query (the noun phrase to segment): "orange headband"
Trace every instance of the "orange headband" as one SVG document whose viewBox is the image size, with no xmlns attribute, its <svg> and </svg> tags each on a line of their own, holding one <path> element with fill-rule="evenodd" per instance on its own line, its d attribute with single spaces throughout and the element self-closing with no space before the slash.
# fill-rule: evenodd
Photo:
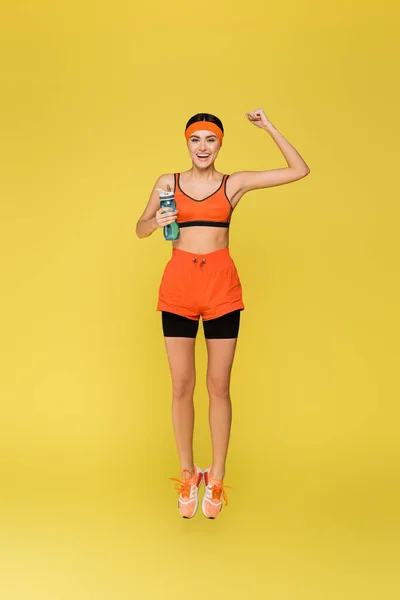
<svg viewBox="0 0 400 600">
<path fill-rule="evenodd" d="M 187 128 L 185 132 L 186 140 L 188 140 L 191 135 L 196 131 L 203 130 L 208 130 L 212 132 L 217 136 L 220 141 L 221 146 L 222 145 L 223 133 L 221 129 L 215 124 L 211 122 L 207 121 L 199 121 L 192 124 Z"/>
</svg>

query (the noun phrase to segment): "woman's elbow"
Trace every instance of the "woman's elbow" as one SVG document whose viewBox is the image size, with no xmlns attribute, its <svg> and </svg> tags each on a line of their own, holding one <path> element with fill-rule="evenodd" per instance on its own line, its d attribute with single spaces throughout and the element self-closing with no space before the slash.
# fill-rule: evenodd
<svg viewBox="0 0 400 600">
<path fill-rule="evenodd" d="M 309 167 L 305 167 L 307 168 L 302 169 L 299 173 L 298 179 L 301 179 L 307 176 L 310 172 L 310 168 Z"/>
<path fill-rule="evenodd" d="M 144 237 L 142 232 L 141 230 L 140 223 L 139 221 L 136 225 L 135 231 L 136 235 L 139 239 L 142 239 Z"/>
</svg>

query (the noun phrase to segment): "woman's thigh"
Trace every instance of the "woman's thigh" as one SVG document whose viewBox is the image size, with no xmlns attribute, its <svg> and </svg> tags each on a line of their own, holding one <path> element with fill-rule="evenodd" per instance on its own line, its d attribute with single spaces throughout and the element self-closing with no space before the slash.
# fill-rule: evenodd
<svg viewBox="0 0 400 600">
<path fill-rule="evenodd" d="M 231 374 L 237 343 L 237 339 L 207 339 L 208 362 L 207 373 L 207 386 L 210 393 L 219 396 L 226 396 L 229 392 Z"/>
<path fill-rule="evenodd" d="M 193 392 L 196 380 L 195 369 L 195 338 L 165 337 L 165 343 L 170 369 L 174 395 L 178 396 L 182 396 Z"/>
</svg>

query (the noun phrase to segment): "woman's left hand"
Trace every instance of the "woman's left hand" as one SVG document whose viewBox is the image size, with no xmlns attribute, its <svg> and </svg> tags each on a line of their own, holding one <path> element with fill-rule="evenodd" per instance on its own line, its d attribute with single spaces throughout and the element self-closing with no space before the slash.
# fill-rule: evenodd
<svg viewBox="0 0 400 600">
<path fill-rule="evenodd" d="M 253 111 L 246 113 L 246 116 L 249 121 L 256 126 L 268 130 L 272 125 L 268 119 L 263 109 L 260 108 Z"/>
</svg>

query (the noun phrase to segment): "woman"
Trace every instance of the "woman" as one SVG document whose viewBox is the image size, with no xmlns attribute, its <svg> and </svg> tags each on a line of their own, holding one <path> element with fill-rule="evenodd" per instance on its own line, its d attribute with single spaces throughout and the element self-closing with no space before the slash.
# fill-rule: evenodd
<svg viewBox="0 0 400 600">
<path fill-rule="evenodd" d="M 288 167 L 262 171 L 243 171 L 225 175 L 215 170 L 215 162 L 222 144 L 224 131 L 221 121 L 211 114 L 201 113 L 194 116 L 187 123 L 185 132 L 192 168 L 180 174 L 163 174 L 156 182 L 148 203 L 137 224 L 136 232 L 139 238 L 147 237 L 157 230 L 177 220 L 180 227 L 180 238 L 172 243 L 172 257 L 166 266 L 160 287 L 157 310 L 162 311 L 162 325 L 172 380 L 172 417 L 182 476 L 177 485 L 179 496 L 178 505 L 180 514 L 185 518 L 193 518 L 198 506 L 198 489 L 204 477 L 205 491 L 202 503 L 203 514 L 208 518 L 216 518 L 222 508 L 222 499 L 228 504 L 223 482 L 231 425 L 230 378 L 239 329 L 240 313 L 244 308 L 240 281 L 228 248 L 230 216 L 243 195 L 252 190 L 291 183 L 304 177 L 311 171 L 298 152 L 271 123 L 261 108 L 245 114 L 250 122 L 270 135 L 281 151 Z M 193 460 L 193 446 L 195 370 L 194 350 L 200 315 L 202 316 L 208 354 L 207 385 L 209 396 L 209 418 L 212 446 L 212 465 L 203 472 Z M 175 191 L 176 211 L 160 209 L 159 188 Z"/>
</svg>

